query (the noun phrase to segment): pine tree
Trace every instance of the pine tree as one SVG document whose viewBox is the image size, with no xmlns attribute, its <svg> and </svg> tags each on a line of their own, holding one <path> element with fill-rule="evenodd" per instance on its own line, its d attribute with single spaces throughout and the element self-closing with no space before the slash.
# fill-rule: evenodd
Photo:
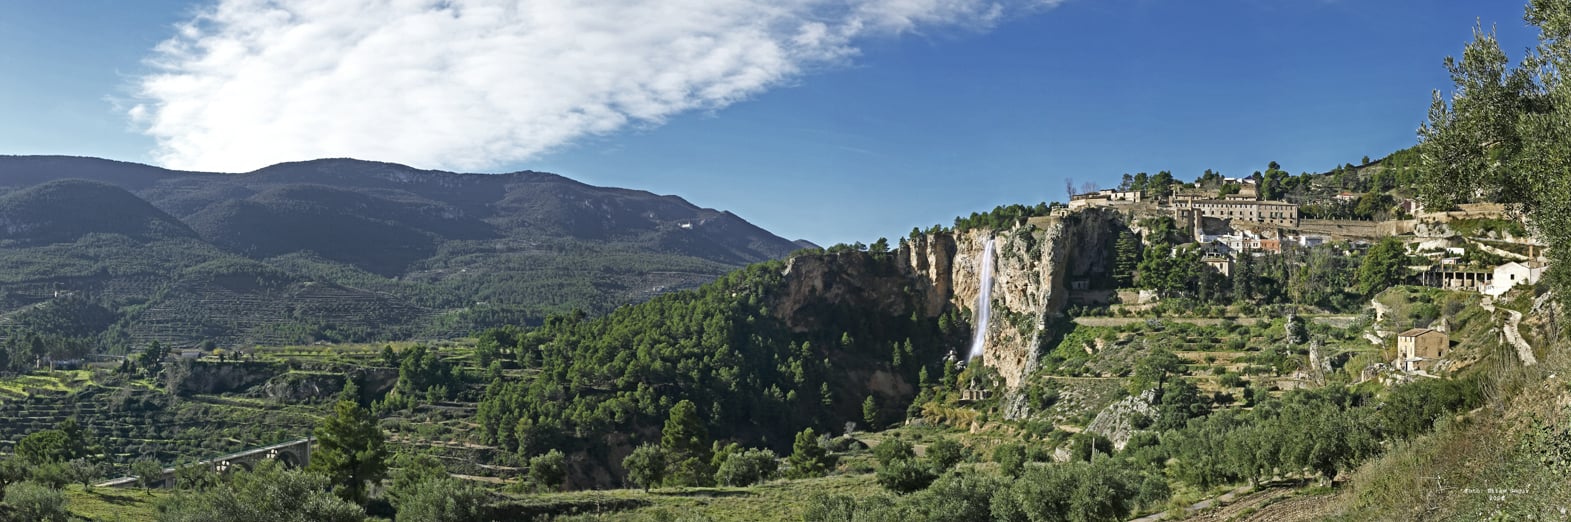
<svg viewBox="0 0 1571 522">
<path fill-rule="evenodd" d="M 1232 275 L 1233 283 L 1232 293 L 1235 300 L 1239 302 L 1252 302 L 1255 293 L 1254 280 L 1257 276 L 1253 255 L 1246 253 L 1239 255 Z"/>
<path fill-rule="evenodd" d="M 1125 231 L 1120 233 L 1115 243 L 1115 259 L 1113 276 L 1118 286 L 1122 288 L 1132 287 L 1135 272 L 1141 259 L 1141 246 L 1137 237 L 1131 232 Z"/>
<path fill-rule="evenodd" d="M 353 401 L 340 399 L 335 405 L 334 414 L 317 427 L 314 433 L 317 440 L 308 469 L 325 474 L 334 485 L 334 492 L 346 500 L 362 503 L 367 499 L 367 483 L 381 480 L 386 475 L 388 452 L 384 445 L 385 439 L 377 420 L 366 410 Z"/>
<path fill-rule="evenodd" d="M 661 447 L 666 453 L 670 471 L 669 479 L 677 485 L 686 485 L 697 486 L 706 485 L 712 477 L 713 471 L 708 467 L 712 457 L 706 428 L 700 419 L 695 404 L 689 400 L 682 400 L 673 407 L 662 431 Z"/>
<path fill-rule="evenodd" d="M 867 396 L 862 405 L 863 418 L 870 430 L 875 430 L 879 425 L 879 415 L 880 411 L 874 396 L 871 394 Z"/>
<path fill-rule="evenodd" d="M 817 435 L 812 428 L 806 428 L 795 436 L 792 455 L 787 458 L 791 475 L 798 478 L 815 477 L 824 475 L 832 465 L 832 460 L 825 449 L 818 444 Z"/>
</svg>

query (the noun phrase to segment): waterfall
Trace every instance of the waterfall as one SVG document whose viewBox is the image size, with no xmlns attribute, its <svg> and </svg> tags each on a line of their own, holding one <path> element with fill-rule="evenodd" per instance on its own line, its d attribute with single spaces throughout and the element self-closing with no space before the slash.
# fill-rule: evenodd
<svg viewBox="0 0 1571 522">
<path fill-rule="evenodd" d="M 980 286 L 974 326 L 975 330 L 973 342 L 970 348 L 967 361 L 981 356 L 986 342 L 987 327 L 990 315 L 991 297 L 991 291 L 994 267 L 994 239 L 989 237 L 986 242 L 980 265 Z"/>
</svg>

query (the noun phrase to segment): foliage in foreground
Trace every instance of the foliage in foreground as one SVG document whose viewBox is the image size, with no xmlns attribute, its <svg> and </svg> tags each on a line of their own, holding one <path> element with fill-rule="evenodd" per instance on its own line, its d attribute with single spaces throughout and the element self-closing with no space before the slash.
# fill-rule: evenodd
<svg viewBox="0 0 1571 522">
<path fill-rule="evenodd" d="M 175 495 L 159 506 L 158 521 L 165 522 L 362 522 L 366 514 L 360 506 L 332 494 L 329 480 L 324 476 L 310 472 L 287 470 L 269 460 L 250 472 L 227 475 L 226 480 L 208 489 Z"/>
<path fill-rule="evenodd" d="M 1427 121 L 1420 130 L 1420 151 L 1426 175 L 1419 187 L 1429 207 L 1446 208 L 1458 203 L 1480 199 L 1508 204 L 1524 213 L 1537 233 L 1548 242 L 1547 255 L 1552 261 L 1550 274 L 1563 303 L 1571 303 L 1571 279 L 1563 274 L 1571 262 L 1571 159 L 1571 134 L 1564 132 L 1571 124 L 1571 83 L 1562 72 L 1571 68 L 1571 5 L 1560 1 L 1532 0 L 1527 7 L 1526 20 L 1540 29 L 1538 46 L 1514 68 L 1494 34 L 1475 29 L 1474 40 L 1467 45 L 1460 60 L 1449 57 L 1444 62 L 1455 84 L 1449 100 L 1435 91 Z"/>
</svg>

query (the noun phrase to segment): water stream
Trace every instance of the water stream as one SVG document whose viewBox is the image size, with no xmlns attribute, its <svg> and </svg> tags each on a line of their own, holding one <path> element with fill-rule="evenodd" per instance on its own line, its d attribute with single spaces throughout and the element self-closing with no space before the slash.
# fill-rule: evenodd
<svg viewBox="0 0 1571 522">
<path fill-rule="evenodd" d="M 994 268 L 994 238 L 989 238 L 986 242 L 980 265 L 980 286 L 974 326 L 975 330 L 973 342 L 970 348 L 967 360 L 974 359 L 982 355 L 986 343 L 987 327 L 990 315 L 992 281 Z"/>
</svg>

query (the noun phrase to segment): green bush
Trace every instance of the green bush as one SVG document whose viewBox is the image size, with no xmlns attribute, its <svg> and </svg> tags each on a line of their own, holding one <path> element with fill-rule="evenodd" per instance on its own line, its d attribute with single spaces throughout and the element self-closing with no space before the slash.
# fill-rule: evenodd
<svg viewBox="0 0 1571 522">
<path fill-rule="evenodd" d="M 322 475 L 294 470 L 284 470 L 273 461 L 264 461 L 252 472 L 231 473 L 229 480 L 207 490 L 177 494 L 161 505 L 160 522 L 273 522 L 283 520 L 308 520 L 320 522 L 363 522 L 365 514 L 361 507 L 332 494 L 329 481 Z"/>
<path fill-rule="evenodd" d="M 881 466 L 887 466 L 894 461 L 914 458 L 915 454 L 912 445 L 899 438 L 891 438 L 874 447 L 874 456 Z"/>
<path fill-rule="evenodd" d="M 531 458 L 529 462 L 529 477 L 537 486 L 547 490 L 559 490 L 563 486 L 567 473 L 564 454 L 558 450 L 554 449 L 542 455 Z"/>
<path fill-rule="evenodd" d="M 1009 477 L 1019 477 L 1024 468 L 1027 458 L 1027 452 L 1024 445 L 1017 443 L 1006 443 L 996 447 L 992 455 L 993 461 L 997 463 L 1002 474 Z"/>
<path fill-rule="evenodd" d="M 34 482 L 29 481 L 8 485 L 4 491 L 4 504 L 10 508 L 16 520 L 31 522 L 64 522 L 69 519 L 66 507 L 66 498 L 59 490 Z"/>
<path fill-rule="evenodd" d="M 960 443 L 950 438 L 940 438 L 927 446 L 925 457 L 932 465 L 936 471 L 942 473 L 951 469 L 966 458 L 966 447 Z"/>
<path fill-rule="evenodd" d="M 487 493 L 474 485 L 451 478 L 441 478 L 421 482 L 399 504 L 395 522 L 480 522 L 492 520 L 486 510 L 488 499 Z"/>
<path fill-rule="evenodd" d="M 728 454 L 718 467 L 716 474 L 716 481 L 720 484 L 739 487 L 752 485 L 773 478 L 778 469 L 779 459 L 773 452 L 767 449 L 749 449 L 747 450 Z"/>
<path fill-rule="evenodd" d="M 907 494 L 922 490 L 929 486 L 937 477 L 933 470 L 928 464 L 913 458 L 901 458 L 882 465 L 876 473 L 876 478 L 880 485 L 889 490 L 901 494 Z"/>
</svg>

